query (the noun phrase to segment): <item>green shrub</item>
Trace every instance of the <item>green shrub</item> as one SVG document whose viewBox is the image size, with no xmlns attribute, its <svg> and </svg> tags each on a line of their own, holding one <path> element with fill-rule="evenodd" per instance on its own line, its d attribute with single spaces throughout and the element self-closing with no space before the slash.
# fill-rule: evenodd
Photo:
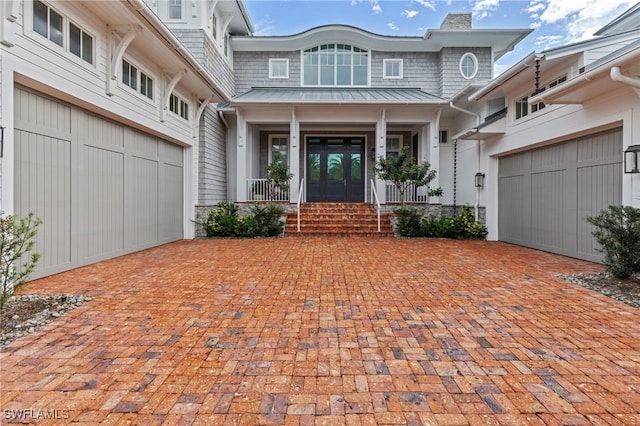
<svg viewBox="0 0 640 426">
<path fill-rule="evenodd" d="M 258 237 L 277 236 L 281 234 L 285 224 L 280 220 L 280 216 L 283 212 L 282 208 L 273 204 L 262 205 L 254 204 L 251 209 L 250 214 L 246 216 L 240 216 L 236 205 L 223 202 L 217 205 L 216 208 L 211 210 L 207 219 L 203 224 L 207 237 L 241 237 L 245 238 Z"/>
<path fill-rule="evenodd" d="M 394 211 L 398 218 L 396 230 L 399 235 L 405 237 L 418 237 L 422 236 L 421 227 L 421 222 L 422 216 L 414 209 L 401 207 Z"/>
<path fill-rule="evenodd" d="M 608 210 L 603 210 L 596 216 L 587 218 L 587 221 L 595 227 L 593 235 L 600 246 L 597 250 L 604 254 L 603 264 L 616 278 L 626 279 L 640 271 L 640 209 L 627 206 L 609 206 Z"/>
<path fill-rule="evenodd" d="M 31 252 L 35 245 L 35 240 L 37 232 L 37 227 L 43 222 L 31 212 L 25 217 L 19 218 L 12 215 L 5 216 L 0 210 L 0 305 L 0 310 L 10 297 L 14 294 L 17 289 L 27 281 L 28 277 L 34 269 L 41 254 L 31 253 L 28 257 L 24 255 Z"/>
<path fill-rule="evenodd" d="M 475 220 L 475 215 L 471 207 L 467 206 L 464 206 L 462 211 L 453 217 L 453 226 L 455 234 L 453 238 L 461 239 L 482 240 L 486 239 L 487 233 L 488 233 L 485 225 Z"/>
<path fill-rule="evenodd" d="M 413 209 L 409 208 L 399 208 L 394 211 L 398 218 L 396 230 L 400 236 L 407 237 L 420 237 L 443 238 L 466 239 L 482 240 L 486 238 L 487 234 L 487 230 L 485 225 L 476 221 L 473 210 L 468 206 L 464 206 L 461 212 L 452 218 L 444 217 L 435 218 L 431 217 L 423 217 L 420 213 Z"/>
</svg>

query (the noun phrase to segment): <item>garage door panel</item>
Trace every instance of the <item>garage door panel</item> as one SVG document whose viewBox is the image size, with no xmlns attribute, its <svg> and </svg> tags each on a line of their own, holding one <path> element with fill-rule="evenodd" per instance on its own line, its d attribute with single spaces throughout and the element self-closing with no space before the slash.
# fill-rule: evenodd
<svg viewBox="0 0 640 426">
<path fill-rule="evenodd" d="M 161 180 L 164 189 L 162 193 L 161 206 L 160 210 L 161 214 L 160 221 L 160 239 L 165 241 L 180 238 L 183 234 L 183 210 L 182 206 L 183 192 L 183 167 L 165 163 L 163 166 L 163 176 Z"/>
<path fill-rule="evenodd" d="M 70 175 L 71 155 L 71 142 L 18 130 L 15 132 L 16 162 L 15 186 L 16 192 L 16 213 L 20 216 L 25 216 L 32 210 L 43 222 L 38 231 L 35 252 L 42 254 L 38 266 L 41 270 L 54 268 L 71 263 L 71 218 L 69 206 L 71 198 L 71 179 Z"/>
<path fill-rule="evenodd" d="M 25 88 L 15 87 L 15 192 L 16 214 L 25 215 L 32 209 L 44 222 L 38 232 L 36 251 L 43 255 L 31 277 L 37 278 L 112 257 L 183 238 L 183 211 L 184 207 L 183 186 L 183 148 Z"/>
<path fill-rule="evenodd" d="M 596 215 L 605 207 L 611 205 L 621 205 L 621 193 L 619 189 L 622 187 L 622 164 L 605 164 L 598 166 L 582 167 L 578 168 L 578 185 L 577 196 L 578 210 L 577 233 L 578 237 L 577 244 L 577 249 L 579 253 L 590 256 L 596 253 L 597 244 L 592 234 L 594 227 L 586 221 L 587 217 Z"/>
<path fill-rule="evenodd" d="M 566 212 L 568 207 L 564 195 L 564 190 L 566 183 L 566 170 L 558 170 L 553 172 L 537 173 L 531 174 L 531 241 L 538 246 L 546 247 L 557 250 L 564 250 L 568 231 L 566 227 Z"/>
<path fill-rule="evenodd" d="M 500 194 L 502 195 L 499 200 L 499 210 L 501 214 L 500 227 L 500 235 L 506 236 L 510 242 L 518 243 L 529 239 L 529 233 L 527 228 L 522 224 L 522 218 L 528 215 L 527 210 L 521 199 L 525 178 L 523 174 L 516 176 L 510 176 L 501 178 L 499 182 Z"/>
<path fill-rule="evenodd" d="M 622 200 L 622 130 L 619 128 L 501 158 L 499 162 L 499 239 L 535 248 L 599 262 L 602 255 L 597 252 L 590 225 L 586 221 L 586 217 L 594 215 L 611 205 L 620 205 Z M 518 166 L 523 177 L 516 187 L 509 182 L 516 175 Z M 526 214 L 527 208 L 532 213 Z"/>
<path fill-rule="evenodd" d="M 128 220 L 128 233 L 127 231 L 128 244 L 132 246 L 143 246 L 158 241 L 159 237 L 159 164 L 157 160 L 153 160 L 136 157 L 131 158 L 131 178 L 130 185 L 127 187 L 131 194 L 130 201 L 130 207 L 131 211 L 127 214 Z"/>
</svg>

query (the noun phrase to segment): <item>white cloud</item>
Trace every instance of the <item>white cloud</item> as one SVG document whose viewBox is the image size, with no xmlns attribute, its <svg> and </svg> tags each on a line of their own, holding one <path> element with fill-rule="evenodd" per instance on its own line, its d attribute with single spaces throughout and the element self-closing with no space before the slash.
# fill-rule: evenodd
<svg viewBox="0 0 640 426">
<path fill-rule="evenodd" d="M 399 29 L 394 23 L 388 23 L 387 26 L 389 29 L 396 31 L 400 30 Z"/>
<path fill-rule="evenodd" d="M 421 5 L 434 11 L 436 10 L 435 3 L 433 0 L 415 0 L 417 3 Z M 450 5 L 450 1 L 452 0 L 448 0 L 448 5 Z"/>
<path fill-rule="evenodd" d="M 475 18 L 479 20 L 483 19 L 489 16 L 494 12 L 497 11 L 501 0 L 476 0 L 474 5 L 472 7 L 472 11 Z"/>
<path fill-rule="evenodd" d="M 560 35 L 547 35 L 543 36 L 535 37 L 534 43 L 537 51 L 549 49 L 563 44 L 564 36 Z"/>
<path fill-rule="evenodd" d="M 412 18 L 419 14 L 419 12 L 414 10 L 403 10 L 403 13 L 402 11 L 401 16 L 405 16 L 410 19 L 411 18 Z"/>
<path fill-rule="evenodd" d="M 553 25 L 564 28 L 566 33 L 562 41 L 564 43 L 571 43 L 591 38 L 595 32 L 611 21 L 616 17 L 635 4 L 638 0 L 609 0 L 605 1 L 599 0 L 530 0 L 529 5 L 525 10 L 533 20 L 533 24 L 538 26 Z"/>
<path fill-rule="evenodd" d="M 371 7 L 372 13 L 376 15 L 382 13 L 382 8 L 379 3 L 379 0 L 351 0 L 351 5 L 354 6 L 358 4 L 363 2 L 367 2 L 369 3 Z"/>
<path fill-rule="evenodd" d="M 259 36 L 268 36 L 274 34 L 276 27 L 270 17 L 266 15 L 266 17 L 257 22 L 254 23 L 254 35 Z"/>
</svg>

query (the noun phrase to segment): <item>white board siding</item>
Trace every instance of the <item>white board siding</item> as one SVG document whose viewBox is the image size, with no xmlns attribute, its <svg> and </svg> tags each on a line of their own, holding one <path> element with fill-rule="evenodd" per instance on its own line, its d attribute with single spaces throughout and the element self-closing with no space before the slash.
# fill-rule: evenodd
<svg viewBox="0 0 640 426">
<path fill-rule="evenodd" d="M 593 227 L 586 222 L 586 218 L 597 214 L 610 205 L 620 205 L 622 200 L 622 129 L 616 129 L 500 158 L 499 183 L 499 239 L 504 241 L 598 262 L 601 258 L 592 235 Z"/>
<path fill-rule="evenodd" d="M 183 148 L 29 90 L 16 87 L 16 177 L 15 186 L 17 214 L 23 215 L 32 209 L 44 222 L 38 233 L 36 251 L 44 255 L 32 277 L 35 278 L 182 238 L 184 202 L 183 195 Z"/>
</svg>

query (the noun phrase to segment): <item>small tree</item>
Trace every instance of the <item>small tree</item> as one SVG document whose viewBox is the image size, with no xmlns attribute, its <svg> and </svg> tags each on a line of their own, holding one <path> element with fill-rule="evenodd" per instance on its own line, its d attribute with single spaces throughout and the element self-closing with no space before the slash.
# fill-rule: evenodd
<svg viewBox="0 0 640 426">
<path fill-rule="evenodd" d="M 435 179 L 437 172 L 435 169 L 431 169 L 431 165 L 427 162 L 417 164 L 414 158 L 409 155 L 409 147 L 407 146 L 401 150 L 397 156 L 378 159 L 375 166 L 375 170 L 377 177 L 383 180 L 392 182 L 397 189 L 400 195 L 401 203 L 404 207 L 405 201 L 405 193 L 410 184 L 414 183 L 415 187 L 427 186 L 428 194 L 429 197 L 438 196 L 442 195 L 442 188 L 430 189 L 428 184 Z"/>
<path fill-rule="evenodd" d="M 37 227 L 41 224 L 41 220 L 35 217 L 34 213 L 30 212 L 26 217 L 18 218 L 12 215 L 5 216 L 3 212 L 0 212 L 0 272 L 1 276 L 0 309 L 20 286 L 24 284 L 35 267 L 41 254 L 33 253 L 23 261 L 23 255 L 30 253 L 34 246 L 37 232 Z M 25 263 L 19 265 L 20 261 Z"/>
<path fill-rule="evenodd" d="M 603 264 L 616 278 L 626 279 L 640 271 L 640 209 L 627 206 L 609 206 L 608 210 L 603 210 L 596 216 L 587 218 L 588 222 L 595 226 L 593 235 L 600 246 L 597 250 L 604 254 Z"/>
<path fill-rule="evenodd" d="M 283 192 L 288 193 L 289 187 L 289 183 L 293 176 L 293 174 L 289 172 L 288 166 L 279 160 L 274 160 L 267 168 L 267 179 L 271 193 L 271 198 L 272 200 L 277 192 Z"/>
</svg>

